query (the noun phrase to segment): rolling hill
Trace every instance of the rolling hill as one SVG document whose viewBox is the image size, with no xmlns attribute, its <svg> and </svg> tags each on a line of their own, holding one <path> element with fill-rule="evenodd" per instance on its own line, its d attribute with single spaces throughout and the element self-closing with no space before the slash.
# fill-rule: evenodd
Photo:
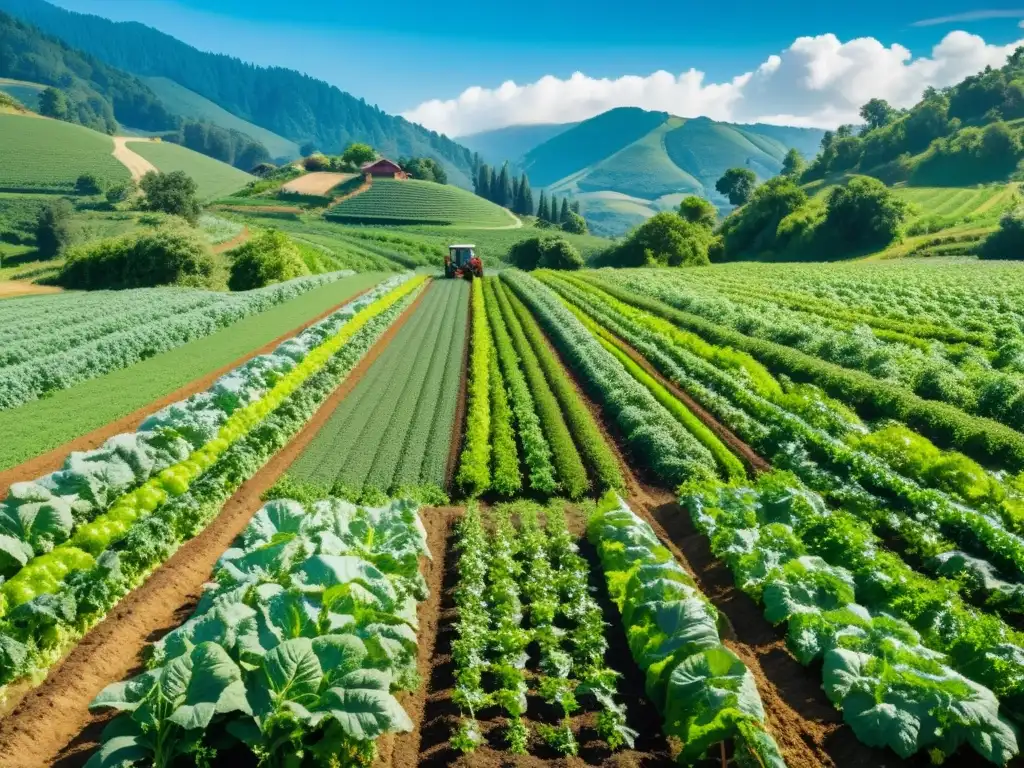
<svg viewBox="0 0 1024 768">
<path fill-rule="evenodd" d="M 430 156 L 444 163 L 450 181 L 468 188 L 473 166 L 473 153 L 457 142 L 380 109 L 325 82 L 286 68 L 256 66 L 229 56 L 203 52 L 157 30 L 139 23 L 111 21 L 102 17 L 72 12 L 39 0 L 0 0 L 0 9 L 25 20 L 110 65 L 142 77 L 163 77 L 171 80 L 238 117 L 296 143 L 313 142 L 321 151 L 338 152 L 351 141 L 366 141 L 387 156 Z"/>
<path fill-rule="evenodd" d="M 614 109 L 572 127 L 528 151 L 517 164 L 528 172 L 532 184 L 561 196 L 567 194 L 580 200 L 583 213 L 597 234 L 618 235 L 657 212 L 675 206 L 687 193 L 706 197 L 723 210 L 729 210 L 729 202 L 715 191 L 714 184 L 728 167 L 750 167 L 762 180 L 778 173 L 788 150 L 794 147 L 811 157 L 824 132 L 812 129 L 721 123 L 705 118 L 684 119 L 661 112 L 650 112 L 635 108 Z"/>
<path fill-rule="evenodd" d="M 199 199 L 205 201 L 228 195 L 249 183 L 254 177 L 238 169 L 207 156 L 175 144 L 164 142 L 129 141 L 127 147 L 149 161 L 161 172 L 183 171 L 193 178 L 199 187 L 198 194 Z"/>
<path fill-rule="evenodd" d="M 325 214 L 327 218 L 345 223 L 414 224 L 447 224 L 491 228 L 515 227 L 517 221 L 508 211 L 461 188 L 424 181 L 376 179 L 369 189 L 333 207 Z"/>
<path fill-rule="evenodd" d="M 71 191 L 79 174 L 91 173 L 109 183 L 127 181 L 130 177 L 128 170 L 112 155 L 114 144 L 110 137 L 79 125 L 30 115 L 0 114 L 0 145 L 3 149 L 4 160 L 0 164 L 0 191 Z"/>
<path fill-rule="evenodd" d="M 182 117 L 210 123 L 226 129 L 237 131 L 264 145 L 273 158 L 292 160 L 299 157 L 299 147 L 296 143 L 230 113 L 211 101 L 167 78 L 161 77 L 142 77 L 142 81 L 157 95 L 168 109 Z"/>
</svg>

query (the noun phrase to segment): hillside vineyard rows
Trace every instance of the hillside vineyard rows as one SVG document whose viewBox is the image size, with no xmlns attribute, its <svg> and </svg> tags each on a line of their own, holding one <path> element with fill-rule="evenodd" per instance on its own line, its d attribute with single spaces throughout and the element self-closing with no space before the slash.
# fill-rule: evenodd
<svg viewBox="0 0 1024 768">
<path fill-rule="evenodd" d="M 698 270 L 519 270 L 490 263 L 483 280 L 446 280 L 426 273 L 335 271 L 234 295 L 179 288 L 43 296 L 0 302 L 0 423 L 11 425 L 0 480 L 0 765 L 234 765 L 371 766 L 521 764 L 811 766 L 1017 765 L 1024 700 L 1024 273 L 1009 265 L 909 261 L 851 265 L 730 265 Z M 405 236 L 313 226 L 297 242 L 328 260 L 349 252 L 395 268 L 433 264 L 437 245 L 430 230 Z M 100 392 L 115 403 L 98 424 L 83 416 Z M 32 432 L 59 415 L 66 421 L 43 440 Z"/>
</svg>

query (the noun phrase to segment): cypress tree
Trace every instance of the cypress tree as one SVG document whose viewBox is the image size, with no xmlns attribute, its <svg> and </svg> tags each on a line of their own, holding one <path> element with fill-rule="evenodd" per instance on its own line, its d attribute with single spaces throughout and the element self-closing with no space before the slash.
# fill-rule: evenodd
<svg viewBox="0 0 1024 768">
<path fill-rule="evenodd" d="M 488 199 L 493 202 L 497 202 L 499 188 L 498 187 L 498 176 L 496 173 L 494 168 L 489 168 L 488 189 L 489 190 Z"/>
<path fill-rule="evenodd" d="M 512 179 L 512 191 L 509 203 L 509 208 L 515 213 L 519 213 L 520 195 L 520 184 L 519 177 L 513 176 Z"/>
<path fill-rule="evenodd" d="M 570 210 L 568 200 L 568 198 L 563 198 L 561 205 L 558 222 L 559 224 L 563 224 L 569 220 L 569 216 Z"/>
<path fill-rule="evenodd" d="M 502 167 L 498 179 L 496 193 L 496 203 L 504 207 L 511 207 L 514 201 L 512 193 L 512 185 L 507 161 Z"/>
<path fill-rule="evenodd" d="M 533 215 L 534 211 L 533 201 L 528 179 L 524 172 L 519 182 L 519 192 L 517 200 L 517 212 L 523 215 Z"/>
<path fill-rule="evenodd" d="M 571 203 L 570 208 L 572 212 L 581 215 L 581 210 L 580 203 L 577 199 Z"/>
<path fill-rule="evenodd" d="M 476 194 L 486 199 L 490 199 L 490 187 L 489 183 L 490 175 L 490 170 L 488 164 L 481 164 L 478 170 L 475 186 Z"/>
<path fill-rule="evenodd" d="M 549 216 L 547 199 L 544 190 L 541 190 L 537 212 L 537 218 L 544 221 L 548 220 L 548 216 Z"/>
</svg>

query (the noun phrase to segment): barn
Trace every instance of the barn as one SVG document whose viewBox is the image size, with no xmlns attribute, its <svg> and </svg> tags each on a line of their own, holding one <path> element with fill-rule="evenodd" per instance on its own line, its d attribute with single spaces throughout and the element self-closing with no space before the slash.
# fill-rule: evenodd
<svg viewBox="0 0 1024 768">
<path fill-rule="evenodd" d="M 404 179 L 408 177 L 398 164 L 386 158 L 382 158 L 373 162 L 362 165 L 361 170 L 364 175 L 380 178 L 385 178 Z"/>
</svg>

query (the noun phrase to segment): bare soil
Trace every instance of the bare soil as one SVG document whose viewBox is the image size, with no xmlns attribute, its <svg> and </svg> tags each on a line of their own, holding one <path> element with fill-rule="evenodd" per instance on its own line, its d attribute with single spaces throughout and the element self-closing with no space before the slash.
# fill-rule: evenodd
<svg viewBox="0 0 1024 768">
<path fill-rule="evenodd" d="M 129 170 L 133 180 L 138 181 L 149 171 L 157 172 L 156 167 L 149 161 L 128 147 L 128 142 L 144 142 L 149 140 L 144 138 L 130 137 L 112 137 L 114 144 L 112 155 Z"/>
<path fill-rule="evenodd" d="M 281 451 L 277 454 L 227 501 L 220 514 L 201 534 L 185 544 L 141 586 L 132 592 L 77 644 L 36 690 L 28 692 L 0 724 L 0 764 L 6 768 L 36 768 L 57 763 L 68 768 L 83 764 L 97 744 L 102 725 L 109 716 L 90 716 L 88 703 L 109 683 L 138 674 L 142 669 L 142 653 L 147 646 L 178 625 L 191 613 L 218 558 L 232 543 L 260 507 L 262 494 L 269 490 L 308 444 L 414 311 L 423 294 L 400 315 L 305 426 Z"/>
<path fill-rule="evenodd" d="M 58 293 L 64 291 L 60 286 L 51 286 L 13 280 L 9 281 L 0 281 L 0 299 L 29 295 L 36 295 Z"/>
<path fill-rule="evenodd" d="M 464 440 L 466 415 L 467 411 L 468 369 L 470 350 L 472 343 L 472 301 L 470 301 L 470 309 L 467 313 L 466 342 L 463 346 L 459 390 L 447 463 L 446 476 L 446 486 L 450 494 L 454 487 L 454 481 Z"/>
<path fill-rule="evenodd" d="M 368 288 L 354 293 L 338 304 L 261 347 L 133 412 L 49 451 L 13 467 L 0 471 L 0 502 L 6 497 L 9 487 L 12 483 L 38 477 L 59 469 L 72 451 L 84 451 L 98 448 L 108 439 L 118 434 L 135 430 L 140 422 L 153 413 L 169 405 L 209 388 L 217 379 L 256 356 L 269 353 L 280 344 L 336 311 L 341 307 L 372 289 Z"/>
<path fill-rule="evenodd" d="M 244 226 L 242 231 L 238 235 L 227 241 L 214 245 L 212 249 L 215 254 L 223 253 L 231 250 L 245 243 L 250 238 L 251 234 L 248 226 Z"/>
<path fill-rule="evenodd" d="M 314 195 L 325 195 L 336 186 L 355 177 L 354 173 L 312 172 L 299 177 L 283 185 L 282 191 L 288 193 Z"/>
</svg>

